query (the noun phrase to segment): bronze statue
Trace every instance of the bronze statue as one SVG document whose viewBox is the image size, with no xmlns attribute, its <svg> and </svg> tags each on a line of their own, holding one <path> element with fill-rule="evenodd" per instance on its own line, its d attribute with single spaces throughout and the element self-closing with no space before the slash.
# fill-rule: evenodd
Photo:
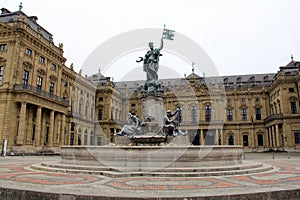
<svg viewBox="0 0 300 200">
<path fill-rule="evenodd" d="M 163 47 L 163 39 L 162 37 L 160 48 L 154 48 L 153 43 L 154 42 L 149 42 L 149 46 L 150 50 L 148 50 L 143 59 L 141 56 L 139 61 L 138 59 L 137 62 L 145 61 L 143 63 L 143 69 L 146 73 L 147 77 L 147 82 L 158 80 L 158 76 L 157 72 L 159 67 L 159 57 L 163 55 L 160 52 Z"/>
<path fill-rule="evenodd" d="M 141 122 L 137 115 L 130 113 L 128 113 L 128 124 L 123 126 L 122 130 L 115 135 L 122 136 L 127 136 L 128 138 L 132 138 L 136 135 L 134 134 L 140 134 L 141 132 Z"/>
<path fill-rule="evenodd" d="M 186 135 L 186 133 L 183 133 L 179 128 L 180 124 L 182 121 L 182 113 L 181 115 L 182 110 L 181 108 L 177 108 L 173 114 L 171 111 L 172 110 L 168 110 L 166 115 L 164 117 L 164 123 L 162 135 L 165 136 L 169 135 L 170 137 L 171 135 L 174 137 L 178 135 Z"/>
</svg>

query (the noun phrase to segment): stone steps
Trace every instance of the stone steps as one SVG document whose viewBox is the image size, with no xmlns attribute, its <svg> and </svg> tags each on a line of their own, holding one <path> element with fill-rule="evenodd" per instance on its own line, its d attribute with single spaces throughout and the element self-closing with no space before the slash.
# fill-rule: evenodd
<svg viewBox="0 0 300 200">
<path fill-rule="evenodd" d="M 159 169 L 153 168 L 143 168 L 142 172 L 140 168 L 123 168 L 113 169 L 109 167 L 98 166 L 94 166 L 72 165 L 67 164 L 44 162 L 46 163 L 35 164 L 31 166 L 32 169 L 50 172 L 70 173 L 75 174 L 89 174 L 102 175 L 110 177 L 130 177 L 139 176 L 162 177 L 197 177 L 220 176 L 224 176 L 241 175 L 248 174 L 261 173 L 273 170 L 273 166 L 264 164 L 251 162 L 244 162 L 244 163 L 231 166 L 205 167 L 181 168 L 163 168 Z"/>
</svg>

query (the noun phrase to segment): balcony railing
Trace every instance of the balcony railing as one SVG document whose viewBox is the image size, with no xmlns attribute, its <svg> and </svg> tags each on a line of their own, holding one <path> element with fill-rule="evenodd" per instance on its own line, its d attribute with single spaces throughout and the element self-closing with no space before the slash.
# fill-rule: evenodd
<svg viewBox="0 0 300 200">
<path fill-rule="evenodd" d="M 17 84 L 15 85 L 14 86 L 14 90 L 17 91 L 30 91 L 38 95 L 49 98 L 53 100 L 57 101 L 66 105 L 69 105 L 69 101 L 68 100 L 55 95 L 49 92 L 42 90 L 37 87 L 29 85 L 23 85 Z"/>
</svg>

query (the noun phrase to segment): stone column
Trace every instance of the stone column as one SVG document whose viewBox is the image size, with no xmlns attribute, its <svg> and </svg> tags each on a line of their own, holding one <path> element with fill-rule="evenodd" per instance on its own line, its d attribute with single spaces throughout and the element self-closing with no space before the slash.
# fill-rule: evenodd
<svg viewBox="0 0 300 200">
<path fill-rule="evenodd" d="M 240 127 L 237 127 L 236 132 L 237 133 L 235 138 L 234 136 L 234 141 L 235 139 L 234 144 L 237 145 L 242 145 L 243 147 L 243 141 L 240 140 Z"/>
<path fill-rule="evenodd" d="M 61 125 L 60 140 L 60 145 L 64 145 L 65 144 L 64 139 L 65 141 L 65 114 L 62 114 L 61 117 Z"/>
<path fill-rule="evenodd" d="M 35 146 L 40 146 L 41 129 L 41 121 L 42 107 L 38 106 L 36 114 L 35 129 Z"/>
<path fill-rule="evenodd" d="M 215 129 L 215 136 L 214 140 L 215 138 L 214 144 L 217 145 L 218 145 L 219 133 L 219 129 Z"/>
<path fill-rule="evenodd" d="M 203 133 L 203 129 L 200 129 L 200 142 L 201 140 L 200 144 L 203 145 L 204 145 L 204 140 Z"/>
<path fill-rule="evenodd" d="M 267 144 L 269 148 L 271 146 L 270 137 L 269 127 L 266 128 L 267 134 L 267 141 L 268 143 Z"/>
<path fill-rule="evenodd" d="M 55 136 L 57 133 L 57 137 L 56 140 L 55 140 L 58 145 L 62 144 L 60 143 L 62 142 L 60 142 L 62 138 L 61 137 L 62 133 L 61 135 L 62 128 L 61 127 L 61 120 L 59 117 L 57 120 L 57 129 L 55 133 Z"/>
<path fill-rule="evenodd" d="M 279 130 L 278 124 L 276 124 L 275 127 L 276 141 L 276 147 L 280 147 L 281 145 L 280 135 Z"/>
<path fill-rule="evenodd" d="M 275 134 L 276 129 L 275 131 L 275 126 L 273 125 L 271 129 L 272 131 L 273 147 L 276 147 L 276 138 L 275 136 L 276 132 Z"/>
<path fill-rule="evenodd" d="M 49 131 L 48 142 L 48 146 L 53 146 L 53 142 L 54 128 L 54 121 L 55 115 L 54 117 L 55 111 L 53 110 L 51 110 L 50 115 L 50 120 Z"/>
<path fill-rule="evenodd" d="M 26 126 L 26 103 L 24 102 L 22 102 L 21 107 L 20 114 L 20 118 L 18 130 L 17 144 L 20 145 L 22 145 L 24 142 L 24 138 Z"/>
<path fill-rule="evenodd" d="M 224 145 L 223 136 L 223 131 L 224 130 L 220 129 L 220 133 L 221 145 Z"/>
</svg>

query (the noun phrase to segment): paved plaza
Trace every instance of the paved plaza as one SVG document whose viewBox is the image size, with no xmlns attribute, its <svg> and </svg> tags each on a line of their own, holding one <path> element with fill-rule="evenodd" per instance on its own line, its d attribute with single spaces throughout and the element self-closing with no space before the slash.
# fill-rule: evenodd
<svg viewBox="0 0 300 200">
<path fill-rule="evenodd" d="M 37 163 L 54 161 L 56 162 L 60 160 L 60 156 L 8 156 L 0 158 L 0 199 L 88 199 L 180 199 L 184 200 L 197 199 L 294 199 L 300 199 L 300 153 L 283 153 L 246 153 L 244 157 L 245 161 L 255 161 L 270 164 L 274 167 L 271 171 L 255 174 L 228 176 L 202 177 L 147 177 L 139 176 L 135 177 L 113 178 L 98 175 L 80 174 L 69 174 L 39 171 L 33 170 L 30 166 Z"/>
</svg>

